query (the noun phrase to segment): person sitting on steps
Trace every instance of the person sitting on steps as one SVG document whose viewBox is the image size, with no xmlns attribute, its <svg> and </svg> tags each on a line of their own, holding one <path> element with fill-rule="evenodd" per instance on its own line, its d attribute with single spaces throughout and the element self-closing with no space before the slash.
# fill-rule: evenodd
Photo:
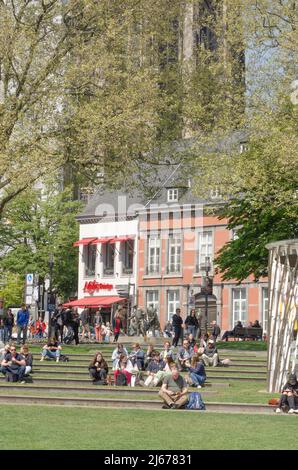
<svg viewBox="0 0 298 470">
<path fill-rule="evenodd" d="M 287 406 L 289 409 L 288 414 L 298 413 L 298 383 L 297 378 L 295 374 L 290 374 L 287 382 L 282 389 L 282 394 L 280 400 L 280 406 L 276 409 L 276 413 L 280 413 L 284 408 L 284 411 Z"/>
<path fill-rule="evenodd" d="M 21 355 L 24 359 L 26 363 L 25 373 L 24 375 L 26 376 L 30 374 L 32 370 L 33 364 L 33 355 L 29 352 L 29 348 L 28 345 L 23 345 L 22 347 L 21 345 L 20 353 Z"/>
<path fill-rule="evenodd" d="M 200 388 L 205 385 L 204 384 L 206 380 L 206 374 L 204 364 L 202 360 L 202 356 L 201 354 L 197 354 L 192 357 L 191 363 L 190 361 L 186 361 L 186 366 L 188 369 L 190 378 L 193 383 L 194 388 L 195 387 Z"/>
<path fill-rule="evenodd" d="M 108 365 L 103 356 L 101 352 L 97 352 L 89 366 L 89 374 L 93 381 L 93 384 L 106 385 L 107 383 Z"/>
<path fill-rule="evenodd" d="M 191 359 L 193 355 L 193 350 L 190 346 L 189 342 L 186 338 L 183 342 L 183 346 L 179 349 L 177 357 L 178 366 L 180 370 L 180 371 L 185 370 L 186 370 L 186 366 L 185 363 Z"/>
<path fill-rule="evenodd" d="M 6 376 L 8 380 L 11 375 L 13 381 L 18 381 L 22 383 L 22 384 L 26 382 L 23 379 L 25 373 L 26 365 L 25 359 L 20 355 L 22 354 L 17 353 L 15 345 L 11 345 L 9 351 L 5 355 L 3 360 L 1 363 L 1 370 L 2 374 Z"/>
<path fill-rule="evenodd" d="M 219 357 L 217 349 L 215 346 L 214 340 L 209 339 L 206 347 L 204 348 L 204 352 L 202 356 L 202 359 L 206 367 L 207 366 L 211 366 L 215 367 L 217 366 L 219 361 Z"/>
<path fill-rule="evenodd" d="M 170 409 L 168 408 L 177 409 L 182 408 L 188 401 L 188 388 L 184 378 L 180 375 L 177 367 L 173 366 L 171 375 L 164 378 L 163 384 L 160 391 L 159 390 L 159 395 L 164 402 L 163 409 Z"/>
<path fill-rule="evenodd" d="M 56 359 L 56 362 L 59 362 L 62 348 L 61 347 L 58 343 L 55 338 L 52 337 L 48 343 L 43 347 L 42 352 L 42 356 L 40 360 L 41 361 L 43 361 L 45 357 L 47 357 L 51 359 Z"/>
</svg>

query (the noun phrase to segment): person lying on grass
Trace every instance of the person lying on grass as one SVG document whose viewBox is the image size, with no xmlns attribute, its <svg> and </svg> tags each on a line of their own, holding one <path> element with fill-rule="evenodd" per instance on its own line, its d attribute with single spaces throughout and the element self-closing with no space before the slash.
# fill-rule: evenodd
<svg viewBox="0 0 298 470">
<path fill-rule="evenodd" d="M 164 378 L 163 384 L 160 391 L 159 390 L 159 395 L 164 402 L 163 409 L 178 409 L 183 407 L 188 401 L 188 388 L 183 376 L 179 374 L 179 369 L 175 366 L 173 366 L 171 375 Z"/>
</svg>

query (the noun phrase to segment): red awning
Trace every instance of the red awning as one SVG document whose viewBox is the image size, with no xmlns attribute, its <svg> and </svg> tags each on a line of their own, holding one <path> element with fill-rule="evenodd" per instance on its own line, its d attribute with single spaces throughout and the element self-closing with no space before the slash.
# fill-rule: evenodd
<svg viewBox="0 0 298 470">
<path fill-rule="evenodd" d="M 98 238 L 94 240 L 93 244 L 97 244 L 100 243 L 104 244 L 106 243 L 110 243 L 113 238 L 111 237 L 105 237 L 103 238 Z"/>
<path fill-rule="evenodd" d="M 88 245 L 95 241 L 96 239 L 96 237 L 91 237 L 93 238 L 84 238 L 74 243 L 73 242 L 73 246 L 77 246 L 84 245 L 82 246 Z"/>
<path fill-rule="evenodd" d="M 116 237 L 110 240 L 109 243 L 124 242 L 129 240 L 133 240 L 134 238 L 134 236 L 119 236 L 117 237 Z"/>
<path fill-rule="evenodd" d="M 77 307 L 81 308 L 94 307 L 94 308 L 101 307 L 108 307 L 115 303 L 118 303 L 126 301 L 126 300 L 127 299 L 116 296 L 98 296 L 94 297 L 88 297 L 79 299 L 63 304 L 64 307 Z"/>
</svg>

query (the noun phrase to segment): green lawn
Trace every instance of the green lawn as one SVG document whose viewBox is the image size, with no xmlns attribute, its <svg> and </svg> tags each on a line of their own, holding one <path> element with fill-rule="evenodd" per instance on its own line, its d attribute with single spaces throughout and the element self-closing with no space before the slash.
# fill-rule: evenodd
<svg viewBox="0 0 298 470">
<path fill-rule="evenodd" d="M 230 350 L 251 351 L 267 351 L 267 342 L 261 341 L 227 341 L 229 342 L 222 341 L 224 342 L 220 342 L 216 343 L 216 347 L 221 350 L 226 349 Z"/>
<path fill-rule="evenodd" d="M 94 409 L 60 407 L 22 406 L 8 405 L 0 407 L 0 420 L 1 424 L 0 443 L 0 449 L 65 449 L 69 450 L 76 449 L 136 450 L 140 449 L 151 450 L 158 450 L 225 449 L 297 449 L 297 441 L 293 437 L 297 432 L 297 416 L 221 414 L 175 411 L 158 411 Z"/>
</svg>

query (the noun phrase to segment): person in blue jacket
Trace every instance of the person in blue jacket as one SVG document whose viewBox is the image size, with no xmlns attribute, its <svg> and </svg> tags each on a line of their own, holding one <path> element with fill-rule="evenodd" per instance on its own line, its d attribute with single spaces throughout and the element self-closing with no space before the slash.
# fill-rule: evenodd
<svg viewBox="0 0 298 470">
<path fill-rule="evenodd" d="M 20 309 L 17 314 L 17 322 L 16 320 L 17 328 L 17 344 L 20 344 L 21 340 L 21 334 L 23 333 L 22 341 L 24 345 L 25 344 L 27 339 L 27 332 L 29 320 L 29 316 L 30 316 L 29 312 L 25 304 L 22 304 Z"/>
<path fill-rule="evenodd" d="M 189 374 L 194 386 L 198 388 L 200 388 L 205 385 L 204 384 L 206 380 L 206 374 L 204 364 L 202 360 L 201 355 L 197 354 L 192 357 L 191 363 L 189 362 L 186 363 L 186 367 L 188 368 Z"/>
</svg>

